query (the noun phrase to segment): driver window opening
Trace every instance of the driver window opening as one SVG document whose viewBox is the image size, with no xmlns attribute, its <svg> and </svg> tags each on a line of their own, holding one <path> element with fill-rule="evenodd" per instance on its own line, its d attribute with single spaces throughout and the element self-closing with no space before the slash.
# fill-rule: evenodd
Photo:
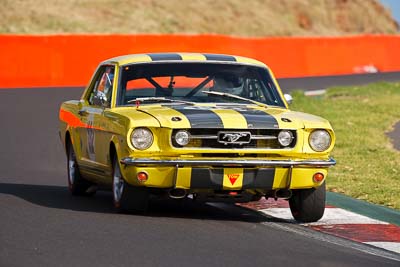
<svg viewBox="0 0 400 267">
<path fill-rule="evenodd" d="M 106 66 L 101 70 L 99 75 L 96 80 L 91 93 L 90 94 L 88 101 L 90 105 L 94 105 L 106 107 L 110 107 L 111 103 L 112 92 L 114 79 L 115 67 L 113 66 Z"/>
</svg>

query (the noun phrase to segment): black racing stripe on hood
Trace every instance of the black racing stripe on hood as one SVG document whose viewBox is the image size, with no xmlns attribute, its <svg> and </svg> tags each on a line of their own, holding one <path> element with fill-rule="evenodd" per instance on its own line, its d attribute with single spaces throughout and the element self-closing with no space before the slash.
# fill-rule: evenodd
<svg viewBox="0 0 400 267">
<path fill-rule="evenodd" d="M 212 110 L 200 108 L 184 107 L 171 106 L 169 107 L 185 115 L 186 117 L 189 121 L 191 125 L 191 128 L 224 128 L 223 123 L 220 117 L 215 113 Z"/>
<path fill-rule="evenodd" d="M 173 60 L 182 60 L 182 59 L 181 55 L 172 53 L 151 53 L 153 54 L 148 54 L 148 55 L 152 60 L 153 61 Z"/>
<path fill-rule="evenodd" d="M 271 115 L 267 114 L 267 113 L 260 110 L 237 110 L 240 114 L 244 116 L 247 122 L 248 128 L 255 128 L 259 129 L 270 128 L 277 128 L 280 126 L 279 125 L 276 119 Z"/>
</svg>

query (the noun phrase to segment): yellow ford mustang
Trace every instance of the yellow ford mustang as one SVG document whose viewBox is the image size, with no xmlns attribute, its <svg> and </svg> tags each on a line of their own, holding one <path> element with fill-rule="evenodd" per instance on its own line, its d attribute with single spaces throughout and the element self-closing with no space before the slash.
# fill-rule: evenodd
<svg viewBox="0 0 400 267">
<path fill-rule="evenodd" d="M 293 216 L 296 220 L 304 222 L 318 221 L 322 216 L 325 208 L 325 180 L 328 168 L 336 163 L 329 155 L 334 145 L 335 135 L 329 122 L 317 116 L 291 111 L 270 69 L 261 62 L 243 57 L 213 54 L 173 53 L 129 55 L 110 59 L 101 63 L 80 100 L 65 101 L 60 107 L 60 136 L 67 153 L 68 179 L 69 189 L 73 195 L 92 195 L 99 186 L 112 188 L 114 205 L 117 210 L 130 211 L 145 210 L 150 197 L 179 199 L 189 197 L 196 201 L 249 202 L 265 197 L 288 199 Z"/>
</svg>

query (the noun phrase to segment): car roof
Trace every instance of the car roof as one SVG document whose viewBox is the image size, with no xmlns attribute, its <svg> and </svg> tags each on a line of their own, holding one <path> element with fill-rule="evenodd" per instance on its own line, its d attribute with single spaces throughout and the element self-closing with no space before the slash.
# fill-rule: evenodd
<svg viewBox="0 0 400 267">
<path fill-rule="evenodd" d="M 175 62 L 179 61 L 192 62 L 222 63 L 239 64 L 247 64 L 254 65 L 268 68 L 265 64 L 257 60 L 250 58 L 239 56 L 220 54 L 198 53 L 149 53 L 145 54 L 133 54 L 115 57 L 104 61 L 103 60 L 102 64 L 117 64 L 121 66 L 129 64 L 163 62 Z"/>
</svg>

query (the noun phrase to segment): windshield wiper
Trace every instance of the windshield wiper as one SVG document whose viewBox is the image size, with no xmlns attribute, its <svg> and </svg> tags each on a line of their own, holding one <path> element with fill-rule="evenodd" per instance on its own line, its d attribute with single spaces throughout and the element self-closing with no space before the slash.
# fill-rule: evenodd
<svg viewBox="0 0 400 267">
<path fill-rule="evenodd" d="M 140 102 L 138 103 L 147 102 L 166 102 L 177 103 L 194 105 L 196 103 L 192 102 L 179 100 L 171 99 L 163 97 L 144 97 L 140 98 L 136 98 L 128 101 L 128 103 L 135 103 Z"/>
<path fill-rule="evenodd" d="M 202 93 L 213 95 L 222 96 L 230 98 L 237 99 L 252 103 L 261 107 L 268 107 L 268 105 L 261 103 L 257 101 L 242 97 L 232 94 L 228 93 L 213 91 L 203 91 Z"/>
</svg>

